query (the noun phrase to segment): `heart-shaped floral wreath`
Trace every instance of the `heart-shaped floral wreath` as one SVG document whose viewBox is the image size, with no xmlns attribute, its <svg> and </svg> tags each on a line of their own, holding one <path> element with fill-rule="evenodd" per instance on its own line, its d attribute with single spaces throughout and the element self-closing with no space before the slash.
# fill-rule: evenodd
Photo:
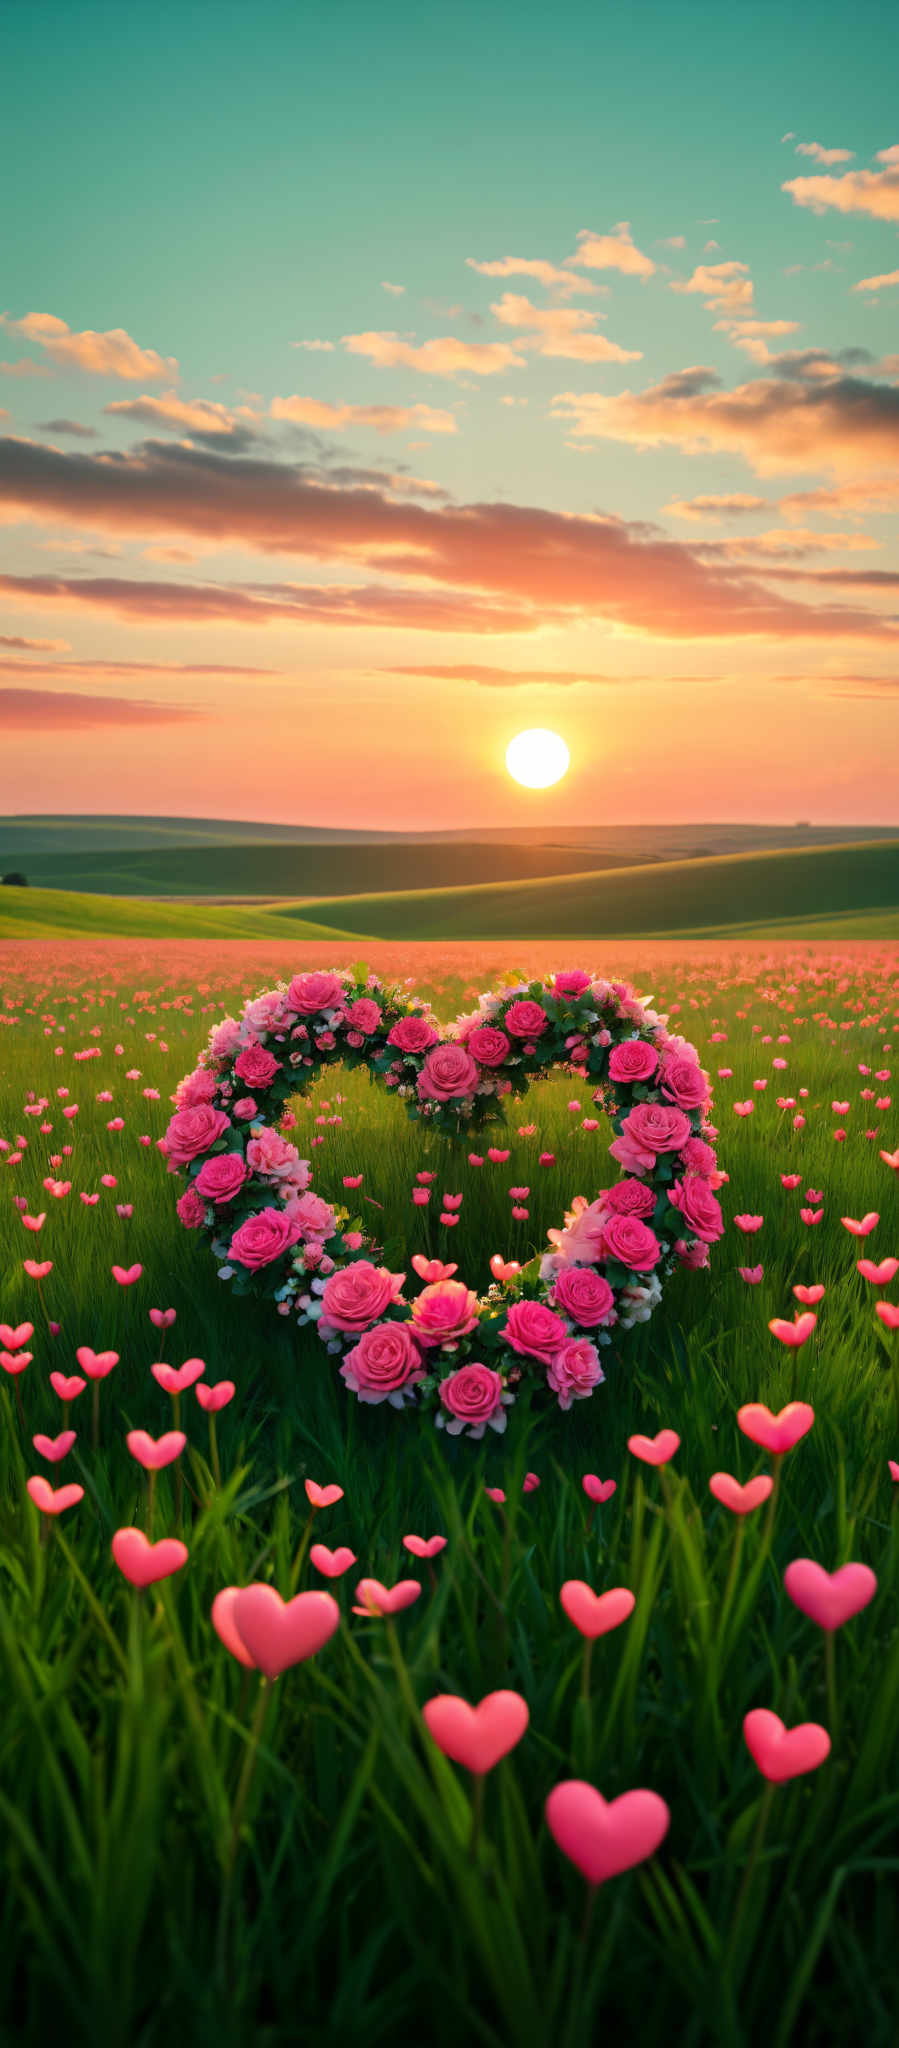
<svg viewBox="0 0 899 2048">
<path fill-rule="evenodd" d="M 647 1320 L 661 1297 L 661 1280 L 678 1265 L 707 1266 L 709 1246 L 723 1233 L 708 1081 L 694 1049 L 624 983 L 575 970 L 483 994 L 477 1011 L 442 1031 L 426 1001 L 361 969 L 301 973 L 247 1002 L 239 1020 L 228 1017 L 213 1028 L 196 1069 L 179 1083 L 163 1145 L 171 1172 L 185 1171 L 191 1183 L 176 1205 L 183 1225 L 204 1231 L 234 1291 L 275 1299 L 279 1313 L 316 1326 L 349 1389 L 363 1402 L 429 1408 L 450 1434 L 505 1430 L 507 1409 L 525 1377 L 537 1377 L 567 1410 L 604 1380 L 598 1348 L 611 1342 L 610 1331 Z M 453 1276 L 457 1269 L 416 1256 L 411 1263 L 424 1284 L 411 1304 L 403 1294 L 407 1276 L 376 1264 L 377 1250 L 349 1216 L 310 1187 L 310 1166 L 282 1133 L 295 1123 L 287 1099 L 308 1090 L 323 1066 L 363 1065 L 405 1100 L 407 1115 L 453 1135 L 504 1121 L 503 1099 L 524 1095 L 532 1079 L 561 1068 L 597 1084 L 595 1096 L 617 1133 L 609 1149 L 624 1175 L 592 1201 L 576 1196 L 561 1228 L 548 1233 L 552 1249 L 521 1269 L 509 1264 L 482 1297 Z"/>
</svg>

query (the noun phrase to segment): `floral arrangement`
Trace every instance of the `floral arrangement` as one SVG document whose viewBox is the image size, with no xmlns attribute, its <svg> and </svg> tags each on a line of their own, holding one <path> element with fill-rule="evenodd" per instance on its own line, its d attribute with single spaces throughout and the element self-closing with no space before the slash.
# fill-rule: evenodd
<svg viewBox="0 0 899 2048">
<path fill-rule="evenodd" d="M 591 1395 L 604 1378 L 601 1355 L 613 1332 L 647 1320 L 661 1299 L 663 1279 L 679 1265 L 703 1268 L 722 1229 L 709 1081 L 695 1050 L 625 983 L 574 970 L 481 995 L 478 1009 L 443 1029 L 409 983 L 386 985 L 362 968 L 302 973 L 246 1002 L 240 1019 L 226 1018 L 213 1028 L 195 1070 L 179 1083 L 163 1145 L 170 1170 L 188 1176 L 176 1209 L 184 1226 L 204 1232 L 235 1291 L 274 1300 L 279 1314 L 316 1327 L 346 1386 L 363 1403 L 426 1408 L 450 1435 L 505 1430 L 508 1409 L 526 1378 L 541 1383 L 564 1411 Z M 409 1301 L 406 1276 L 377 1264 L 377 1248 L 341 1207 L 310 1187 L 311 1168 L 284 1134 L 294 1123 L 288 1099 L 308 1089 L 324 1066 L 364 1065 L 403 1100 L 409 1117 L 453 1135 L 503 1121 L 506 1102 L 525 1094 L 532 1081 L 562 1067 L 591 1085 L 616 1134 L 609 1148 L 623 1176 L 594 1200 L 576 1196 L 560 1228 L 549 1231 L 550 1249 L 522 1269 L 510 1263 L 481 1296 L 456 1277 L 457 1267 L 416 1255 L 411 1262 L 422 1289 Z"/>
</svg>

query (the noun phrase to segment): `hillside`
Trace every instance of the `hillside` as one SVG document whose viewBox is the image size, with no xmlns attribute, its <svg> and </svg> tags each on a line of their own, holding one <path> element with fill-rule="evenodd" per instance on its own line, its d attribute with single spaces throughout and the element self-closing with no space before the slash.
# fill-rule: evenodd
<svg viewBox="0 0 899 2048">
<path fill-rule="evenodd" d="M 355 895 L 362 885 L 366 892 L 468 886 L 481 882 L 505 882 L 629 865 L 631 856 L 558 846 L 525 846 L 474 842 L 420 843 L 390 840 L 367 843 L 180 845 L 167 848 L 29 852 L 17 860 L 0 858 L 0 874 L 15 866 L 25 870 L 30 884 L 46 888 L 138 897 L 208 897 L 220 899 Z"/>
</svg>

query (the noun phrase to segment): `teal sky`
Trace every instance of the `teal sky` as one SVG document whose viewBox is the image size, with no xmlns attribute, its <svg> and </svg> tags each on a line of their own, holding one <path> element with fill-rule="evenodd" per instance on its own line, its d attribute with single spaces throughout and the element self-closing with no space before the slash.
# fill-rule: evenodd
<svg viewBox="0 0 899 2048">
<path fill-rule="evenodd" d="M 798 806 L 827 816 L 899 813 L 877 765 L 898 736 L 890 586 L 760 580 L 763 560 L 701 553 L 780 530 L 783 498 L 879 476 L 869 438 L 855 468 L 840 416 L 823 421 L 819 456 L 787 440 L 766 470 L 747 446 L 650 439 L 576 419 L 583 395 L 644 394 L 697 364 L 714 373 L 720 395 L 759 380 L 840 379 L 839 407 L 884 407 L 883 490 L 845 514 L 786 513 L 830 542 L 809 568 L 897 572 L 897 496 L 884 487 L 899 435 L 899 287 L 852 288 L 899 270 L 899 194 L 858 207 L 793 201 L 786 180 L 872 174 L 893 189 L 899 44 L 893 7 L 672 6 L 380 4 L 111 6 L 86 2 L 7 11 L 0 33 L 5 99 L 0 170 L 15 207 L 6 222 L 0 306 L 0 435 L 61 451 L 54 517 L 0 478 L 6 573 L 21 587 L 0 592 L 0 637 L 65 640 L 56 665 L 39 649 L 12 650 L 0 690 L 28 694 L 24 656 L 43 653 L 33 696 L 74 689 L 168 705 L 177 724 L 177 663 L 259 667 L 255 703 L 277 702 L 299 733 L 310 676 L 336 678 L 363 722 L 387 702 L 390 722 L 408 717 L 407 683 L 382 679 L 411 665 L 538 671 L 550 678 L 509 689 L 455 679 L 485 738 L 470 766 L 468 809 L 520 800 L 491 782 L 493 752 L 510 722 L 572 726 L 577 748 L 599 711 L 588 677 L 612 672 L 600 716 L 616 723 L 615 675 L 634 685 L 651 720 L 671 678 L 754 677 L 763 721 L 777 704 L 786 732 L 806 730 L 810 687 L 849 674 L 870 685 L 865 714 L 818 692 L 826 749 Z M 696 636 L 581 601 L 561 621 L 549 586 L 537 629 L 388 626 L 124 617 L 114 598 L 48 597 L 30 578 L 106 576 L 188 585 L 368 584 L 386 574 L 372 536 L 357 556 L 326 542 L 276 552 L 239 526 L 190 552 L 197 527 L 185 482 L 183 531 L 171 503 L 141 531 L 115 506 L 88 524 L 74 465 L 115 450 L 130 471 L 144 442 L 198 447 L 190 428 L 104 408 L 166 393 L 224 408 L 248 438 L 232 459 L 330 468 L 336 492 L 352 489 L 348 471 L 424 479 L 423 505 L 510 506 L 626 522 L 632 546 L 656 539 L 699 551 L 702 573 L 728 571 L 790 605 L 865 607 L 885 628 L 846 624 L 841 646 L 815 621 L 710 637 L 698 592 Z M 491 311 L 508 294 L 532 308 L 580 310 L 625 360 L 561 358 L 524 339 L 521 362 L 494 373 L 383 362 L 345 337 L 398 336 L 415 350 L 436 338 L 513 347 L 529 324 Z M 122 330 L 139 349 L 177 362 L 174 374 L 146 381 L 64 360 L 15 324 L 35 312 L 64 323 L 74 337 Z M 330 406 L 432 408 L 456 428 L 299 425 L 271 416 L 274 399 Z M 126 713 L 113 712 L 67 742 L 71 809 L 98 807 L 94 762 L 135 744 Z M 700 266 L 739 265 L 753 292 L 739 315 L 790 328 L 751 349 L 691 280 Z M 12 719 L 33 808 L 58 808 L 62 792 L 17 700 Z M 581 232 L 627 235 L 653 274 L 569 264 Z M 184 776 L 164 787 L 178 736 L 160 714 L 143 735 L 157 765 L 157 810 L 191 808 Z M 365 787 L 361 761 L 339 776 L 322 739 L 322 822 Z M 483 276 L 470 265 L 511 256 L 568 268 L 571 291 L 525 275 Z M 728 746 L 728 703 L 707 688 L 699 711 L 720 782 Z M 429 694 L 432 745 L 458 724 L 460 696 L 434 673 Z M 670 504 L 744 493 L 766 501 L 755 513 L 671 513 Z M 291 817 L 290 788 L 256 783 L 241 813 Z M 221 719 L 224 696 L 180 685 L 185 717 Z M 224 757 L 213 734 L 218 785 L 193 789 L 196 810 L 221 813 Z M 160 686 L 111 678 L 103 662 L 153 662 Z M 392 589 L 421 589 L 409 554 L 388 574 Z M 685 799 L 654 779 L 652 801 L 674 817 Z M 395 806 L 413 771 L 405 755 L 384 801 Z M 798 372 L 782 356 L 814 349 L 826 362 Z M 441 581 L 478 589 L 477 564 Z M 798 800 L 783 787 L 771 799 L 791 815 Z M 419 785 L 428 810 L 435 786 L 429 771 Z"/>
</svg>

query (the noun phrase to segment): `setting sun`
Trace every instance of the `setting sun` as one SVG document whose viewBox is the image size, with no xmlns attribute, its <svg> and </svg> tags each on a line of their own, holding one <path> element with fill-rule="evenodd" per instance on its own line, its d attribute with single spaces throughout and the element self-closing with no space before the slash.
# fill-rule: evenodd
<svg viewBox="0 0 899 2048">
<path fill-rule="evenodd" d="M 566 773 L 570 764 L 569 749 L 562 738 L 551 731 L 537 728 L 521 732 L 512 739 L 506 750 L 506 766 L 511 776 L 523 786 L 536 789 L 549 787 L 559 781 Z"/>
</svg>

